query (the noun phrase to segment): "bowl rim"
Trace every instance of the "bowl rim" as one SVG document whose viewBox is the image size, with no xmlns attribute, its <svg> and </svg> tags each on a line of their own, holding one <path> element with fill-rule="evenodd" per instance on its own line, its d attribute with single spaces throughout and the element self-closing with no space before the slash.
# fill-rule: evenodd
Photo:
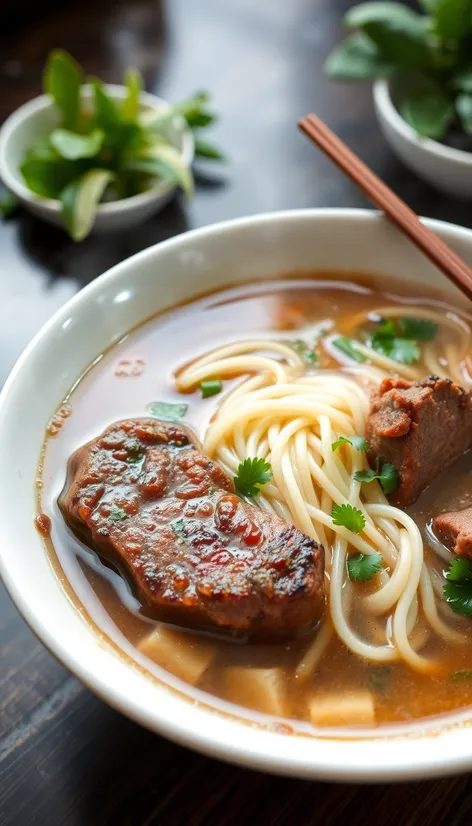
<svg viewBox="0 0 472 826">
<path fill-rule="evenodd" d="M 390 82 L 387 78 L 379 78 L 374 82 L 373 89 L 374 102 L 378 111 L 393 130 L 398 133 L 407 141 L 418 149 L 433 156 L 439 161 L 448 161 L 472 167 L 472 153 L 462 150 L 447 146 L 430 138 L 419 136 L 415 131 L 402 117 L 392 101 Z"/>
<path fill-rule="evenodd" d="M 38 113 L 54 108 L 54 102 L 48 94 L 41 94 L 18 107 L 5 121 L 0 129 L 0 176 L 5 186 L 21 200 L 30 204 L 35 204 L 51 214 L 60 214 L 62 204 L 56 199 L 44 198 L 31 191 L 22 180 L 18 169 L 9 162 L 7 155 L 7 146 L 14 136 L 16 130 L 28 119 L 34 119 Z M 99 204 L 95 216 L 111 216 L 132 211 L 157 200 L 175 189 L 177 185 L 168 181 L 160 181 L 144 192 L 126 198 Z M 189 166 L 194 158 L 195 147 L 193 133 L 183 117 L 176 114 L 175 122 L 182 136 L 181 156 Z M 171 104 L 166 100 L 143 90 L 140 94 L 140 102 L 146 106 L 156 110 L 168 110 Z M 121 84 L 103 84 L 106 91 L 116 100 L 124 99 L 127 89 Z M 91 85 L 83 84 L 81 91 L 82 97 L 91 98 Z"/>
<path fill-rule="evenodd" d="M 388 744 L 398 738 L 399 734 L 380 734 L 371 741 L 377 743 L 377 762 L 357 761 L 345 756 L 342 737 L 324 737 L 325 743 L 336 743 L 336 760 L 327 758 L 323 749 L 323 738 L 312 738 L 315 759 L 293 754 L 287 759 L 281 746 L 287 744 L 287 736 L 258 728 L 256 735 L 251 727 L 240 722 L 232 723 L 244 731 L 244 742 L 233 742 L 225 736 L 225 721 L 220 725 L 210 725 L 218 711 L 198 710 L 205 718 L 205 728 L 195 716 L 195 729 L 188 729 L 177 715 L 170 716 L 157 707 L 150 713 L 121 686 L 114 683 L 108 675 L 88 668 L 87 659 L 59 642 L 43 617 L 38 616 L 22 596 L 21 582 L 10 575 L 0 544 L 0 574 L 9 593 L 17 608 L 34 633 L 56 658 L 94 693 L 110 705 L 145 727 L 187 747 L 211 756 L 244 766 L 274 773 L 314 779 L 350 782 L 382 782 L 437 777 L 469 770 L 472 765 L 472 745 L 466 753 L 448 755 L 445 761 L 440 748 L 423 748 L 421 758 L 409 756 L 399 762 L 390 761 Z M 63 305 L 43 326 L 25 349 L 13 368 L 0 395 L 0 438 L 6 438 L 3 428 L 10 401 L 25 364 L 32 358 L 38 345 L 46 339 L 54 340 L 54 331 L 75 311 L 80 310 L 99 295 L 104 286 L 131 273 L 135 264 L 153 260 L 161 251 L 178 250 L 181 245 L 216 235 L 228 233 L 250 227 L 254 229 L 279 221 L 287 223 L 311 222 L 321 219 L 356 222 L 360 225 L 386 220 L 375 210 L 340 208 L 321 208 L 281 211 L 234 219 L 196 229 L 179 235 L 141 251 L 114 266 L 85 287 Z M 452 240 L 466 240 L 472 250 L 472 231 L 446 222 L 425 219 L 428 225 Z M 439 743 L 441 738 L 427 733 L 418 735 L 421 742 Z M 400 736 L 405 749 L 412 734 L 406 730 Z M 443 725 L 446 736 L 453 720 Z M 291 737 L 290 742 L 300 742 L 299 738 Z M 189 704 L 193 701 L 186 697 L 182 702 Z"/>
</svg>

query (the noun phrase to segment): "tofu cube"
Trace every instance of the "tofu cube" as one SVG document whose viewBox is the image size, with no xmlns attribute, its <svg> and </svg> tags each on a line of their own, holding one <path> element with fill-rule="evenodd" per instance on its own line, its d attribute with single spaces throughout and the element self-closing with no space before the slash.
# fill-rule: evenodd
<svg viewBox="0 0 472 826">
<path fill-rule="evenodd" d="M 224 680 L 227 698 L 233 702 L 274 716 L 286 716 L 285 681 L 284 674 L 281 668 L 260 668 L 235 666 L 226 668 L 224 672 Z"/>
<path fill-rule="evenodd" d="M 310 720 L 313 725 L 322 727 L 331 726 L 374 726 L 376 722 L 375 715 L 375 705 L 373 695 L 368 691 L 359 690 L 340 694 L 317 695 L 312 698 L 309 704 L 309 712 Z"/>
<path fill-rule="evenodd" d="M 174 630 L 160 624 L 150 634 L 139 643 L 138 648 L 140 652 L 159 665 L 181 679 L 193 685 L 197 684 L 214 659 L 215 655 L 215 647 L 198 637 Z"/>
</svg>

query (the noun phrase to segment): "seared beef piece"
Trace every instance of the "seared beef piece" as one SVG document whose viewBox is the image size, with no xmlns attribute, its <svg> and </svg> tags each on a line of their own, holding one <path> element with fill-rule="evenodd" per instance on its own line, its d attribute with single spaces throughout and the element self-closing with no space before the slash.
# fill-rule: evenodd
<svg viewBox="0 0 472 826">
<path fill-rule="evenodd" d="M 324 606 L 323 580 L 324 564 L 323 549 L 290 524 L 241 500 L 235 495 L 232 481 L 220 467 L 196 449 L 187 430 L 179 426 L 150 419 L 117 422 L 100 436 L 76 451 L 69 461 L 68 480 L 59 500 L 61 511 L 71 527 L 84 541 L 124 570 L 142 602 L 156 615 L 185 625 L 218 626 L 233 631 L 270 634 L 290 633 L 313 625 L 321 616 Z"/>
<path fill-rule="evenodd" d="M 472 559 L 472 507 L 459 511 L 455 511 L 438 515 L 433 520 L 433 529 L 436 535 L 445 546 L 459 555 L 466 556 Z"/>
<path fill-rule="evenodd" d="M 470 394 L 450 380 L 431 376 L 415 383 L 398 379 L 385 379 L 373 396 L 366 428 L 366 437 L 371 447 L 369 461 L 373 467 L 377 459 L 392 463 L 398 471 L 400 478 L 400 486 L 393 496 L 397 503 L 405 506 L 415 501 L 423 490 L 446 466 L 472 445 L 472 400 Z"/>
</svg>

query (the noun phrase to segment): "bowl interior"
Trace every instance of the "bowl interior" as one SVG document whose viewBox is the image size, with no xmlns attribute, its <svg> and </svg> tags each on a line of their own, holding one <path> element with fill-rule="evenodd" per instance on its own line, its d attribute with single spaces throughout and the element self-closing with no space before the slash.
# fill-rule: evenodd
<svg viewBox="0 0 472 826">
<path fill-rule="evenodd" d="M 2 529 L 0 548 L 1 571 L 13 599 L 35 632 L 60 660 L 109 703 L 150 728 L 207 753 L 268 770 L 313 778 L 366 779 L 412 778 L 455 771 L 472 766 L 472 748 L 467 727 L 456 723 L 468 718 L 467 712 L 413 728 L 393 728 L 394 738 L 386 733 L 340 737 L 340 733 L 307 731 L 294 738 L 275 731 L 269 719 L 204 694 L 162 671 L 162 682 L 148 677 L 144 665 L 134 664 L 83 621 L 66 596 L 51 567 L 42 542 L 33 525 L 37 466 L 47 421 L 76 380 L 101 351 L 152 314 L 198 294 L 234 283 L 274 277 L 279 274 L 329 269 L 374 271 L 391 286 L 396 276 L 445 287 L 445 278 L 380 216 L 369 212 L 323 210 L 277 214 L 244 219 L 183 235 L 134 256 L 92 283 L 60 310 L 31 343 L 13 371 L 0 398 L 0 522 Z M 472 264 L 472 232 L 430 222 L 461 256 Z"/>
</svg>

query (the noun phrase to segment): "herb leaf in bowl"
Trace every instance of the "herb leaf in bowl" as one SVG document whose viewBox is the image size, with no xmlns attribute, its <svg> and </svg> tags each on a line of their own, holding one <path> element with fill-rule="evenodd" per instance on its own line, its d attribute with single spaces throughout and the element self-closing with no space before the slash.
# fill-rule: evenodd
<svg viewBox="0 0 472 826">
<path fill-rule="evenodd" d="M 20 169 L 28 188 L 41 197 L 60 201 L 64 226 L 74 240 L 80 241 L 91 231 L 99 204 L 103 201 L 126 199 L 146 191 L 159 182 L 169 182 L 183 190 L 187 198 L 193 194 L 193 176 L 190 166 L 173 142 L 171 129 L 177 117 L 184 118 L 189 129 L 197 130 L 196 151 L 207 159 L 220 160 L 223 156 L 219 149 L 201 141 L 199 131 L 214 123 L 215 115 L 208 110 L 209 94 L 201 92 L 180 104 L 162 107 L 162 111 L 143 104 L 140 98 L 144 83 L 137 69 L 127 69 L 124 78 L 125 96 L 117 99 L 98 78 L 89 79 L 86 93 L 83 88 L 84 73 L 78 63 L 64 50 L 55 50 L 49 55 L 43 77 L 44 89 L 53 99 L 60 117 L 58 126 L 49 133 L 39 135 L 26 150 Z"/>
</svg>

